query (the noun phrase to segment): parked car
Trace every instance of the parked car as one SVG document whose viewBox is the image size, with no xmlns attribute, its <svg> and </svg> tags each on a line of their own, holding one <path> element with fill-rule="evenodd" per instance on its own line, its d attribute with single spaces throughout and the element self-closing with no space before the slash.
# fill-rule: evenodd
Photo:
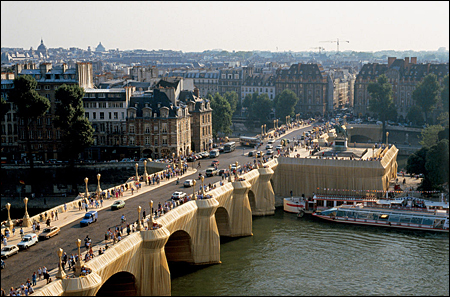
<svg viewBox="0 0 450 297">
<path fill-rule="evenodd" d="M 215 165 L 219 166 L 220 162 L 219 160 L 214 160 L 211 162 L 211 166 L 217 166 Z"/>
<path fill-rule="evenodd" d="M 189 156 L 185 159 L 189 162 L 194 162 L 196 160 L 195 156 Z"/>
<path fill-rule="evenodd" d="M 268 142 L 268 144 L 272 144 L 276 141 L 274 139 L 270 139 Z"/>
<path fill-rule="evenodd" d="M 177 200 L 182 199 L 184 199 L 185 198 L 187 194 L 183 192 L 179 191 L 177 191 L 173 193 L 171 197 L 171 199 Z"/>
<path fill-rule="evenodd" d="M 92 223 L 96 222 L 98 218 L 98 212 L 94 210 L 92 210 L 87 212 L 86 212 L 84 217 L 80 222 L 80 226 L 87 226 Z"/>
<path fill-rule="evenodd" d="M 124 208 L 125 204 L 125 201 L 121 200 L 118 200 L 114 202 L 111 206 L 111 210 L 117 210 L 123 208 Z"/>
<path fill-rule="evenodd" d="M 267 150 L 272 149 L 273 149 L 273 145 L 269 144 L 268 144 L 265 149 Z"/>
<path fill-rule="evenodd" d="M 209 157 L 209 153 L 205 151 L 203 152 L 202 152 L 199 154 L 203 157 L 201 158 L 208 158 Z"/>
<path fill-rule="evenodd" d="M 191 179 L 187 179 L 184 183 L 184 187 L 190 187 L 194 185 L 194 181 Z"/>
<path fill-rule="evenodd" d="M 134 160 L 130 158 L 124 158 L 119 162 L 133 162 Z"/>
<path fill-rule="evenodd" d="M 5 259 L 13 255 L 18 253 L 19 252 L 19 248 L 15 245 L 7 245 L 3 247 L 1 251 L 1 258 L 4 259 Z"/>
<path fill-rule="evenodd" d="M 38 238 L 37 234 L 33 233 L 32 233 L 25 235 L 22 239 L 22 241 L 17 244 L 17 245 L 20 250 L 27 249 L 38 242 Z"/>
<path fill-rule="evenodd" d="M 206 175 L 207 177 L 216 175 L 218 174 L 218 170 L 216 168 L 212 167 L 208 168 L 206 170 Z"/>
<path fill-rule="evenodd" d="M 50 227 L 44 228 L 43 232 L 39 234 L 39 240 L 49 239 L 51 237 L 58 235 L 60 232 L 60 228 L 56 226 L 52 226 L 54 227 Z"/>
<path fill-rule="evenodd" d="M 266 151 L 265 155 L 269 156 L 273 155 L 273 153 L 274 151 L 270 149 Z"/>
</svg>

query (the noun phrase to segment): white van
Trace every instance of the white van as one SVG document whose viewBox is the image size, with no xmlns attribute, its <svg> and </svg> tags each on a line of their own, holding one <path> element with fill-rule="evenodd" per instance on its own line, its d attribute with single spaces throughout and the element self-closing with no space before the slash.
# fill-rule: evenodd
<svg viewBox="0 0 450 297">
<path fill-rule="evenodd" d="M 26 249 L 35 244 L 38 242 L 38 238 L 37 234 L 33 233 L 32 233 L 25 235 L 22 239 L 22 241 L 17 244 L 20 250 Z"/>
<path fill-rule="evenodd" d="M 215 158 L 219 156 L 220 154 L 219 150 L 218 149 L 214 149 L 210 151 L 209 157 L 211 158 Z"/>
</svg>

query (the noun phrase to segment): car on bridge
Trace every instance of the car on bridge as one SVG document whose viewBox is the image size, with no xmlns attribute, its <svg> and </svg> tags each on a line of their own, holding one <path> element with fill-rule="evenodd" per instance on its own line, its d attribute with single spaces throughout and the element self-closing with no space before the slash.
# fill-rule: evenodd
<svg viewBox="0 0 450 297">
<path fill-rule="evenodd" d="M 257 151 L 255 150 L 253 150 L 248 153 L 248 157 L 254 157 L 255 156 Z"/>
<path fill-rule="evenodd" d="M 224 174 L 228 174 L 228 170 L 226 169 L 220 169 L 218 173 L 219 176 L 222 176 Z"/>
<path fill-rule="evenodd" d="M 90 210 L 92 211 L 87 212 L 84 217 L 80 222 L 80 226 L 87 226 L 92 223 L 97 222 L 98 216 L 98 212 L 94 210 Z"/>
<path fill-rule="evenodd" d="M 44 228 L 43 232 L 39 234 L 39 240 L 43 240 L 48 239 L 51 237 L 58 235 L 60 232 L 60 228 L 57 226 L 52 226 L 54 227 L 50 227 Z"/>
<path fill-rule="evenodd" d="M 279 144 L 276 148 L 276 150 L 281 150 L 284 148 L 280 145 Z"/>
<path fill-rule="evenodd" d="M 38 242 L 38 238 L 36 234 L 35 233 L 31 233 L 26 235 L 22 238 L 22 241 L 17 244 L 17 245 L 20 250 L 25 249 L 27 249 Z"/>
<path fill-rule="evenodd" d="M 217 166 L 215 165 L 219 166 L 220 162 L 220 161 L 216 159 L 217 160 L 213 160 L 211 163 L 211 166 Z"/>
<path fill-rule="evenodd" d="M 111 210 L 117 210 L 125 207 L 125 201 L 121 200 L 118 200 L 114 202 L 111 206 Z"/>
<path fill-rule="evenodd" d="M 179 191 L 177 191 L 173 193 L 171 197 L 171 199 L 176 200 L 184 199 L 185 198 L 187 194 L 183 192 Z"/>
<path fill-rule="evenodd" d="M 268 144 L 272 144 L 276 141 L 274 139 L 270 139 L 268 142 Z"/>
<path fill-rule="evenodd" d="M 273 145 L 269 144 L 266 146 L 266 150 L 273 149 Z"/>
<path fill-rule="evenodd" d="M 19 248 L 15 245 L 7 245 L 3 247 L 1 251 L 1 258 L 4 259 L 5 259 L 13 255 L 18 253 L 19 252 Z"/>
<path fill-rule="evenodd" d="M 188 179 L 184 182 L 183 186 L 184 184 L 184 187 L 189 187 L 194 186 L 194 180 L 190 179 Z"/>
<path fill-rule="evenodd" d="M 216 175 L 218 174 L 218 170 L 216 168 L 212 167 L 208 168 L 206 170 L 206 175 L 207 177 Z"/>
</svg>

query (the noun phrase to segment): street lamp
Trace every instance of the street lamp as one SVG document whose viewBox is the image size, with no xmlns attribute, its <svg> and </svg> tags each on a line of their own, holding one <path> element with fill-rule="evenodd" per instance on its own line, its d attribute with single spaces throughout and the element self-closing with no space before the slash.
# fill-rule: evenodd
<svg viewBox="0 0 450 297">
<path fill-rule="evenodd" d="M 143 230 L 142 229 L 141 225 L 140 218 L 141 207 L 139 205 L 137 209 L 138 213 L 138 222 L 136 230 L 139 231 Z"/>
<path fill-rule="evenodd" d="M 266 123 L 265 125 L 264 123 L 264 135 L 268 134 L 267 133 Z"/>
<path fill-rule="evenodd" d="M 238 161 L 236 161 L 235 164 L 235 182 L 237 180 L 238 176 Z"/>
<path fill-rule="evenodd" d="M 229 168 L 228 181 L 231 182 L 232 181 L 231 178 L 231 166 L 232 168 L 231 164 L 229 164 Z"/>
<path fill-rule="evenodd" d="M 135 163 L 136 175 L 136 185 L 139 181 L 138 168 L 138 163 Z"/>
<path fill-rule="evenodd" d="M 261 138 L 263 138 L 264 132 L 264 125 L 261 125 Z"/>
<path fill-rule="evenodd" d="M 26 196 L 23 200 L 25 205 L 25 214 L 23 220 L 22 226 L 24 227 L 28 227 L 31 226 L 31 221 L 29 215 L 27 211 L 27 205 L 28 199 Z"/>
<path fill-rule="evenodd" d="M 84 181 L 86 185 L 85 197 L 87 200 L 89 195 L 88 188 L 88 179 L 87 176 L 84 180 Z"/>
<path fill-rule="evenodd" d="M 97 199 L 100 199 L 100 195 L 102 190 L 101 191 L 100 184 L 100 180 L 101 174 L 99 174 L 101 173 L 97 174 L 98 183 L 97 192 Z"/>
<path fill-rule="evenodd" d="M 59 248 L 59 250 L 57 252 L 59 258 L 58 265 L 58 273 L 56 274 L 56 278 L 59 279 L 64 279 L 66 275 L 62 268 L 61 259 L 63 253 L 63 249 Z"/>
<path fill-rule="evenodd" d="M 196 200 L 195 191 L 196 180 L 193 180 L 193 195 L 192 200 Z"/>
<path fill-rule="evenodd" d="M 150 200 L 149 204 L 151 213 L 150 216 L 151 226 L 153 226 L 153 200 Z"/>
<path fill-rule="evenodd" d="M 204 180 L 204 176 L 201 176 L 201 192 L 203 197 L 204 193 L 204 184 L 203 186 Z"/>
<path fill-rule="evenodd" d="M 81 240 L 79 239 L 77 239 L 77 243 L 78 253 L 77 261 L 75 265 L 75 276 L 78 277 L 80 276 L 81 272 L 81 251 L 80 253 Z"/>
<path fill-rule="evenodd" d="M 146 186 L 148 182 L 148 175 L 146 167 L 147 163 L 147 160 L 144 160 L 144 178 Z"/>
<path fill-rule="evenodd" d="M 388 140 L 389 132 L 386 132 L 386 144 L 388 147 Z"/>
<path fill-rule="evenodd" d="M 374 157 L 374 151 L 375 145 L 373 145 L 372 148 L 373 151 L 372 158 Z"/>
<path fill-rule="evenodd" d="M 14 225 L 10 218 L 10 209 L 11 205 L 12 204 L 8 203 L 7 202 L 6 207 L 8 211 L 8 218 L 7 223 L 6 225 L 10 232 L 12 232 L 12 230 Z"/>
</svg>

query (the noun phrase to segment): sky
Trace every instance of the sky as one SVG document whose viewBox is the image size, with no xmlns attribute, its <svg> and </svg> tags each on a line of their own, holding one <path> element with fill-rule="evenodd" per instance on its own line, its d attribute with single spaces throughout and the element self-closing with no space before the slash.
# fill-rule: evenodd
<svg viewBox="0 0 450 297">
<path fill-rule="evenodd" d="M 338 38 L 340 51 L 423 50 L 436 50 L 441 47 L 449 48 L 449 1 L 375 1 L 371 2 L 337 1 L 253 1 L 209 2 L 181 1 L 132 2 L 98 1 L 67 2 L 41 1 L 1 1 L 1 47 L 37 48 L 42 38 L 47 48 L 72 47 L 87 49 L 89 45 L 93 51 L 100 41 L 106 49 L 130 50 L 135 49 L 157 50 L 161 49 L 188 52 L 201 52 L 205 50 L 220 49 L 231 51 L 318 51 L 317 47 L 323 47 L 327 51 L 336 50 Z"/>
</svg>

